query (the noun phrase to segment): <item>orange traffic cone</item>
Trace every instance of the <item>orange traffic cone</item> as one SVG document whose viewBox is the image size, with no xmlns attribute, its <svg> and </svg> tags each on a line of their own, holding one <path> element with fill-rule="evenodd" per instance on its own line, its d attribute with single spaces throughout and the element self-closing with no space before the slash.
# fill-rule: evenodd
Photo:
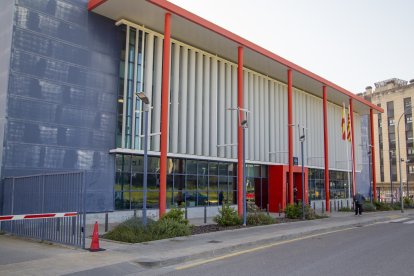
<svg viewBox="0 0 414 276">
<path fill-rule="evenodd" d="M 91 245 L 89 249 L 89 251 L 94 252 L 101 251 L 106 250 L 101 248 L 100 249 L 99 242 L 99 235 L 98 226 L 98 222 L 95 222 L 92 238 Z"/>
</svg>

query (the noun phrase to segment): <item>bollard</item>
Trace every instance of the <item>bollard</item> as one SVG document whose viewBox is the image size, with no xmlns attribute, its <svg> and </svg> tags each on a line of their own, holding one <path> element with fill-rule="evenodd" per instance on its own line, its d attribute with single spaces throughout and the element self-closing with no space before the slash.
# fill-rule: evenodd
<svg viewBox="0 0 414 276">
<path fill-rule="evenodd" d="M 321 205 L 322 214 L 324 214 L 324 203 L 322 200 Z"/>
<path fill-rule="evenodd" d="M 187 205 L 187 203 L 185 203 L 185 217 L 186 221 L 188 218 Z"/>
<path fill-rule="evenodd" d="M 341 199 L 341 210 L 343 207 L 343 201 Z"/>
<path fill-rule="evenodd" d="M 315 212 L 316 210 L 316 204 L 317 203 L 313 202 L 313 208 Z"/>
<path fill-rule="evenodd" d="M 207 206 L 204 206 L 204 224 L 208 223 L 207 222 Z"/>
<path fill-rule="evenodd" d="M 339 212 L 340 208 L 340 202 L 338 201 L 337 203 L 338 205 L 337 209 Z"/>
<path fill-rule="evenodd" d="M 330 200 L 329 205 L 330 205 L 330 209 L 332 212 L 332 202 Z"/>
<path fill-rule="evenodd" d="M 334 206 L 334 211 L 337 211 L 336 202 L 336 201 L 333 202 Z"/>
<path fill-rule="evenodd" d="M 278 206 L 279 214 L 279 218 L 281 215 L 281 205 L 279 202 Z"/>
<path fill-rule="evenodd" d="M 349 209 L 349 200 L 347 200 L 347 209 Z"/>
<path fill-rule="evenodd" d="M 267 204 L 267 215 L 269 215 L 269 204 Z"/>
<path fill-rule="evenodd" d="M 137 210 L 134 210 L 134 215 L 132 216 L 136 217 L 137 215 Z"/>
<path fill-rule="evenodd" d="M 105 232 L 108 232 L 108 221 L 109 221 L 108 217 L 108 213 L 106 211 L 105 216 Z"/>
</svg>

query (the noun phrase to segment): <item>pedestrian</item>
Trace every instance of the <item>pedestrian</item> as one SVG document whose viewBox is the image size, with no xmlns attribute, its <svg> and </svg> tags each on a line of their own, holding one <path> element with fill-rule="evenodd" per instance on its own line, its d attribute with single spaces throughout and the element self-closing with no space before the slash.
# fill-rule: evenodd
<svg viewBox="0 0 414 276">
<path fill-rule="evenodd" d="M 362 194 L 358 193 L 354 195 L 355 211 L 355 215 L 361 215 L 363 210 L 362 207 L 364 203 L 365 199 L 365 198 Z"/>
<path fill-rule="evenodd" d="M 219 205 L 222 205 L 223 203 L 224 196 L 223 191 L 220 191 L 219 195 L 218 199 L 219 197 Z"/>
</svg>

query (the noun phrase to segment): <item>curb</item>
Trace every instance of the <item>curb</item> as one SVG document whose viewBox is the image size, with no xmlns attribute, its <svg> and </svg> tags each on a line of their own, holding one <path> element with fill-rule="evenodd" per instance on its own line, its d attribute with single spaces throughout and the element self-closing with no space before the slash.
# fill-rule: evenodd
<svg viewBox="0 0 414 276">
<path fill-rule="evenodd" d="M 236 252 L 237 251 L 251 249 L 255 247 L 266 245 L 277 242 L 306 236 L 316 234 L 320 234 L 349 227 L 363 227 L 374 223 L 392 220 L 390 217 L 379 217 L 368 221 L 346 224 L 319 229 L 307 230 L 292 234 L 288 234 L 276 235 L 275 237 L 237 244 L 215 249 L 209 249 L 195 254 L 159 259 L 148 259 L 144 258 L 132 260 L 140 265 L 150 268 L 164 267 L 206 258 L 212 258 Z"/>
</svg>

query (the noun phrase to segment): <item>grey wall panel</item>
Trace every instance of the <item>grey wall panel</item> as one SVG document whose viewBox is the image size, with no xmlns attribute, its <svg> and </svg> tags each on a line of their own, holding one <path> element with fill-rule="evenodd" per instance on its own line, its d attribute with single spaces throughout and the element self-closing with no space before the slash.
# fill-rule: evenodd
<svg viewBox="0 0 414 276">
<path fill-rule="evenodd" d="M 223 146 L 226 142 L 226 136 L 225 132 L 226 126 L 226 119 L 225 115 L 226 111 L 225 112 L 226 106 L 226 101 L 225 86 L 226 88 L 225 79 L 225 65 L 223 61 L 220 60 L 218 70 L 219 70 L 218 75 L 219 75 L 218 80 L 218 112 L 217 110 L 218 116 L 218 134 L 217 132 L 218 145 L 220 146 L 218 149 L 218 157 L 224 157 L 226 150 Z"/>
<path fill-rule="evenodd" d="M 114 158 L 107 152 L 115 146 L 116 112 L 119 74 L 120 50 L 122 41 L 121 30 L 115 26 L 113 21 L 88 12 L 86 0 L 70 1 L 37 1 L 19 0 L 14 11 L 15 23 L 13 49 L 13 57 L 10 65 L 12 69 L 8 94 L 10 100 L 8 106 L 8 131 L 5 137 L 4 176 L 21 175 L 49 172 L 77 170 L 86 170 L 92 177 L 87 188 L 88 196 L 87 207 L 89 211 L 113 210 Z M 11 28 L 11 22 L 2 22 L 8 18 L 0 14 L 1 27 Z M 3 77 L 3 58 L 0 53 L 0 78 Z M 0 39 L 0 49 L 5 50 L 5 39 Z M 5 91 L 0 88 L 0 95 Z M 6 9 L 3 3 L 2 12 Z"/>
<path fill-rule="evenodd" d="M 180 61 L 180 46 L 176 44 L 173 44 L 172 51 L 172 55 L 171 78 L 171 92 L 170 94 L 171 102 L 169 126 L 169 130 L 170 136 L 169 134 L 170 144 L 169 151 L 174 153 L 178 153 L 178 128 L 179 116 L 178 112 L 179 108 L 179 88 L 180 86 L 179 77 L 180 67 L 179 69 Z"/>
<path fill-rule="evenodd" d="M 179 91 L 180 95 L 179 102 L 179 118 L 181 119 L 178 121 L 183 123 L 178 124 L 179 132 L 179 147 L 178 151 L 181 153 L 187 153 L 187 124 L 182 122 L 187 122 L 188 118 L 187 119 L 188 99 L 188 82 L 187 84 L 188 78 L 188 48 L 184 47 L 181 47 L 180 64 L 180 87 Z"/>
<path fill-rule="evenodd" d="M 249 152 L 249 158 L 246 160 L 254 160 L 254 154 L 255 146 L 254 141 L 255 137 L 254 132 L 254 127 L 255 117 L 253 112 L 254 110 L 254 78 L 253 73 L 249 72 L 248 87 L 248 91 L 249 105 L 248 107 L 250 112 L 249 117 L 249 122 L 248 135 L 249 143 L 247 147 Z"/>
<path fill-rule="evenodd" d="M 201 137 L 202 145 L 202 154 L 205 156 L 210 156 L 210 120 L 213 120 L 210 116 L 210 104 L 211 106 L 210 99 L 211 95 L 210 86 L 211 82 L 210 75 L 210 57 L 204 56 L 203 65 L 204 63 L 203 72 L 203 94 L 202 92 L 203 100 L 203 111 L 202 134 L 202 139 Z"/>
<path fill-rule="evenodd" d="M 259 146 L 259 155 L 258 160 L 264 160 L 265 153 L 264 151 L 265 137 L 264 127 L 265 129 L 264 118 L 265 114 L 264 113 L 264 103 L 265 105 L 264 98 L 265 88 L 264 83 L 265 85 L 265 81 L 264 77 L 260 77 L 259 80 L 259 90 L 257 91 L 259 100 L 258 105 L 259 105 L 256 114 L 258 116 L 259 120 L 258 128 L 259 138 L 259 142 L 258 140 Z"/>
<path fill-rule="evenodd" d="M 195 155 L 202 155 L 202 139 L 203 131 L 202 133 L 203 127 L 203 71 L 203 54 L 199 52 L 196 55 L 196 87 L 195 91 L 196 97 L 195 95 L 196 100 L 195 121 Z"/>
<path fill-rule="evenodd" d="M 254 98 L 253 101 L 253 106 L 252 115 L 254 119 L 254 128 L 253 126 L 254 134 L 254 138 L 253 142 L 254 146 L 254 159 L 251 160 L 259 160 L 260 158 L 260 108 L 259 104 L 260 86 L 260 78 L 256 75 L 254 75 L 254 87 L 253 94 Z"/>
<path fill-rule="evenodd" d="M 270 117 L 269 110 L 269 89 L 270 89 L 269 85 L 269 81 L 267 78 L 265 81 L 264 104 L 264 107 L 263 105 L 264 111 L 264 136 L 265 140 L 264 151 L 264 160 L 268 162 L 269 160 L 269 154 L 270 150 L 269 145 L 270 136 L 270 132 L 269 117 Z"/>
<path fill-rule="evenodd" d="M 225 127 L 225 144 L 229 145 L 229 144 L 233 143 L 231 133 L 232 135 L 232 112 L 228 110 L 228 109 L 232 107 L 231 83 L 231 65 L 227 63 L 228 64 L 225 64 L 225 97 L 226 101 L 225 102 L 225 106 L 224 117 L 226 122 Z M 225 157 L 227 158 L 231 158 L 232 150 L 232 146 L 226 146 L 225 149 Z"/>
<path fill-rule="evenodd" d="M 151 118 L 151 122 L 148 123 L 151 125 L 151 133 L 159 133 L 161 130 L 161 105 L 162 97 L 161 93 L 162 87 L 162 72 L 163 50 L 163 40 L 159 37 L 155 37 L 154 55 L 153 88 L 152 95 L 153 107 L 151 111 L 152 115 Z M 156 151 L 160 151 L 160 137 L 161 136 L 157 135 L 153 137 L 150 145 L 150 150 Z"/>
<path fill-rule="evenodd" d="M 3 151 L 4 137 L 6 129 L 7 121 L 7 98 L 9 81 L 10 61 L 12 42 L 13 23 L 14 7 L 14 1 L 8 0 L 10 1 L 4 1 L 0 10 L 0 180 L 3 176 Z M 0 207 L 2 204 L 2 195 L 1 197 L 2 190 L 0 185 Z M 0 208 L 1 213 L 1 207 Z"/>
<path fill-rule="evenodd" d="M 194 148 L 195 146 L 194 142 L 195 132 L 195 123 L 196 93 L 195 79 L 196 53 L 192 50 L 190 50 L 189 58 L 188 73 L 188 96 L 187 109 L 188 119 L 187 128 L 188 126 L 187 135 L 187 154 L 195 154 Z"/>
<path fill-rule="evenodd" d="M 238 106 L 238 101 L 237 74 L 237 66 L 233 65 L 231 68 L 231 96 L 231 108 L 237 108 Z M 228 111 L 231 115 L 231 132 L 232 142 L 230 143 L 237 144 L 238 142 L 237 131 L 239 122 L 238 121 L 238 112 L 233 110 L 229 111 Z M 235 159 L 237 158 L 237 146 L 233 146 L 232 149 L 232 153 L 231 157 Z"/>
<path fill-rule="evenodd" d="M 216 157 L 218 151 L 217 147 L 218 143 L 217 135 L 218 131 L 218 93 L 218 60 L 215 58 L 211 58 L 211 85 L 210 104 L 209 111 L 211 115 L 209 122 L 209 126 L 210 130 L 209 134 L 209 142 L 210 152 L 211 156 Z"/>
</svg>

